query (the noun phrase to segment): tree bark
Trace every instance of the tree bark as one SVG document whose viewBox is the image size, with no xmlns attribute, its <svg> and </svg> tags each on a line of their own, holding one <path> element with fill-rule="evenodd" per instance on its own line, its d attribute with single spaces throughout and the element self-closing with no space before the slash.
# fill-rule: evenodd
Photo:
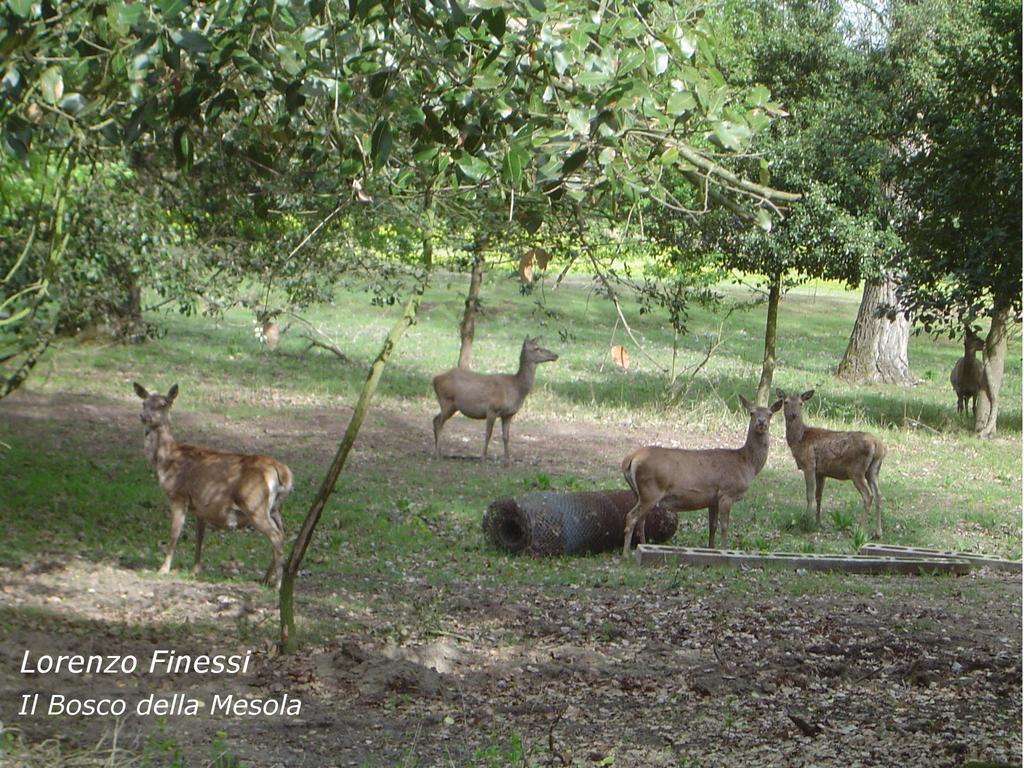
<svg viewBox="0 0 1024 768">
<path fill-rule="evenodd" d="M 433 249 L 432 214 L 429 194 L 427 199 L 426 224 L 422 246 L 424 273 L 406 302 L 403 312 L 391 329 L 369 371 L 347 428 L 332 462 L 311 505 L 285 566 L 279 593 L 279 607 L 281 634 L 281 649 L 284 654 L 298 649 L 298 638 L 295 630 L 294 607 L 294 586 L 301 564 L 327 501 L 347 460 L 369 408 L 385 366 L 398 341 L 415 322 L 420 303 L 431 273 Z"/>
<path fill-rule="evenodd" d="M 479 296 L 483 273 L 484 261 L 482 247 L 475 247 L 469 288 L 465 302 L 464 314 L 460 326 L 460 337 L 461 341 L 458 368 L 468 368 L 470 364 L 475 330 L 475 316 L 479 302 Z"/>
<path fill-rule="evenodd" d="M 762 406 L 767 405 L 770 396 L 775 364 L 778 309 L 781 295 L 781 273 L 771 276 L 765 332 L 765 344 L 761 375 L 756 394 L 756 402 Z"/>
<path fill-rule="evenodd" d="M 897 303 L 895 280 L 891 274 L 885 274 L 882 279 L 866 281 L 857 317 L 845 352 L 837 370 L 837 376 L 848 381 L 859 382 L 881 382 L 905 385 L 913 384 L 914 379 L 909 367 L 908 352 L 910 329 L 910 322 L 902 313 L 894 311 L 884 312 L 883 307 L 895 307 Z"/>
<path fill-rule="evenodd" d="M 979 437 L 986 438 L 996 436 L 999 398 L 1003 376 L 1008 337 L 1008 323 L 1010 316 L 1010 307 L 995 307 L 993 312 L 990 330 L 987 336 L 983 356 L 982 387 L 978 395 L 974 431 Z"/>
</svg>

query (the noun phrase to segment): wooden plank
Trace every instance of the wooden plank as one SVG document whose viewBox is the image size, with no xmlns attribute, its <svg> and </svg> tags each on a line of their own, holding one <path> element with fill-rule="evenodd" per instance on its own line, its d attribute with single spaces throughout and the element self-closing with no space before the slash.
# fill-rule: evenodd
<svg viewBox="0 0 1024 768">
<path fill-rule="evenodd" d="M 862 546 L 859 550 L 859 554 L 900 558 L 923 558 L 928 559 L 951 558 L 966 560 L 976 567 L 985 567 L 1003 571 L 1022 572 L 1022 560 L 1008 560 L 974 553 L 892 545 L 869 543 Z"/>
<path fill-rule="evenodd" d="M 802 569 L 810 571 L 838 571 L 857 574 L 915 574 L 937 573 L 963 575 L 971 571 L 971 563 L 966 560 L 951 558 L 904 558 L 863 555 L 833 555 L 777 552 L 767 553 L 752 553 L 734 550 L 678 547 L 659 545 L 640 545 L 635 551 L 635 560 L 642 565 L 673 564 L 702 565 L 725 565 L 736 567 L 776 568 L 794 570 Z"/>
</svg>

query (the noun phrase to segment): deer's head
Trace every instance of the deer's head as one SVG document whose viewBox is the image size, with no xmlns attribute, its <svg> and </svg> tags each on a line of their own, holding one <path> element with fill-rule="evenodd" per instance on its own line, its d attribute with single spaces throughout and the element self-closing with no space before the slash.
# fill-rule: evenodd
<svg viewBox="0 0 1024 768">
<path fill-rule="evenodd" d="M 558 360 L 558 355 L 540 346 L 538 342 L 540 337 L 531 338 L 527 337 L 524 341 L 522 349 L 522 358 L 530 362 L 540 363 Z"/>
<path fill-rule="evenodd" d="M 178 384 L 173 385 L 166 395 L 155 393 L 150 393 L 138 383 L 134 383 L 133 387 L 136 394 L 143 400 L 143 404 L 140 419 L 147 427 L 153 427 L 170 424 L 169 412 L 178 393 Z"/>
<path fill-rule="evenodd" d="M 760 435 L 768 433 L 771 417 L 783 406 L 783 401 L 781 398 L 777 400 L 768 407 L 761 407 L 747 400 L 743 395 L 738 395 L 741 403 L 751 416 L 751 425 L 755 433 Z"/>
<path fill-rule="evenodd" d="M 809 390 L 799 394 L 788 394 L 778 388 L 777 395 L 783 404 L 785 418 L 787 423 L 795 421 L 801 420 L 803 403 L 813 397 L 815 390 Z"/>
<path fill-rule="evenodd" d="M 967 355 L 972 355 L 979 351 L 983 351 L 985 344 L 985 340 L 976 334 L 973 330 L 969 330 L 965 338 L 965 350 Z"/>
</svg>

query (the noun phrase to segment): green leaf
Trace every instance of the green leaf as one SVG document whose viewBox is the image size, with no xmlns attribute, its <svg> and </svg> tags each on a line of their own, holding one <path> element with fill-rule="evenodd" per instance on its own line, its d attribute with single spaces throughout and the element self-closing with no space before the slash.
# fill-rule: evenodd
<svg viewBox="0 0 1024 768">
<path fill-rule="evenodd" d="M 762 85 L 758 85 L 751 89 L 747 95 L 745 101 L 748 106 L 753 107 L 764 107 L 769 101 L 771 95 L 769 89 Z"/>
<path fill-rule="evenodd" d="M 173 118 L 183 118 L 190 119 L 197 114 L 202 95 L 202 91 L 197 87 L 191 87 L 183 90 L 173 98 L 169 112 L 169 116 Z"/>
<path fill-rule="evenodd" d="M 6 133 L 4 136 L 4 144 L 5 148 L 16 160 L 21 161 L 25 159 L 28 153 L 28 149 L 27 142 L 20 136 L 13 133 Z"/>
<path fill-rule="evenodd" d="M 668 69 L 670 58 L 668 50 L 664 43 L 660 41 L 655 41 L 647 48 L 647 63 L 651 73 L 657 76 L 663 75 Z"/>
<path fill-rule="evenodd" d="M 427 163 L 433 160 L 437 155 L 440 149 L 436 146 L 428 146 L 417 150 L 414 154 L 414 159 L 419 163 Z"/>
<path fill-rule="evenodd" d="M 696 108 L 696 101 L 692 93 L 688 91 L 677 91 L 672 94 L 667 101 L 666 108 L 667 112 L 673 115 L 678 116 L 691 111 Z"/>
<path fill-rule="evenodd" d="M 766 233 L 771 232 L 772 228 L 772 220 L 770 215 L 767 210 L 762 208 L 757 210 L 755 217 L 755 224 Z"/>
<path fill-rule="evenodd" d="M 191 169 L 194 159 L 192 142 L 189 134 L 185 126 L 181 126 L 175 130 L 173 137 L 173 148 L 177 166 L 187 171 Z"/>
<path fill-rule="evenodd" d="M 675 147 L 670 147 L 663 152 L 660 158 L 662 165 L 669 166 L 677 162 L 679 158 L 679 150 Z"/>
<path fill-rule="evenodd" d="M 60 67 L 52 66 L 44 70 L 40 78 L 40 89 L 44 99 L 51 104 L 56 104 L 63 96 L 63 80 Z"/>
<path fill-rule="evenodd" d="M 338 174 L 343 177 L 349 177 L 357 175 L 362 170 L 363 166 L 361 162 L 357 159 L 352 158 L 348 158 L 341 161 L 338 166 Z"/>
<path fill-rule="evenodd" d="M 380 168 L 384 166 L 391 152 L 393 143 L 393 137 L 389 122 L 386 118 L 378 121 L 372 132 L 371 143 L 371 157 L 374 168 Z"/>
<path fill-rule="evenodd" d="M 505 35 L 507 20 L 505 11 L 499 7 L 495 7 L 491 10 L 485 11 L 482 15 L 490 33 L 499 40 Z M 476 5 L 479 7 L 486 7 L 482 3 L 486 3 L 486 0 L 477 0 Z"/>
<path fill-rule="evenodd" d="M 66 94 L 61 100 L 58 105 L 61 110 L 76 117 L 88 107 L 88 101 L 78 92 Z"/>
<path fill-rule="evenodd" d="M 490 166 L 483 160 L 476 156 L 463 153 L 457 161 L 458 168 L 472 181 L 478 181 L 490 172 Z"/>
<path fill-rule="evenodd" d="M 581 167 L 585 162 L 589 153 L 589 148 L 583 148 L 568 156 L 562 165 L 562 175 L 566 176 L 572 173 Z"/>
<path fill-rule="evenodd" d="M 6 5 L 17 15 L 23 18 L 28 18 L 32 12 L 33 0 L 6 0 Z"/>
<path fill-rule="evenodd" d="M 514 187 L 519 187 L 522 177 L 522 169 L 524 154 L 521 150 L 513 148 L 506 153 L 502 163 L 502 177 Z"/>
<path fill-rule="evenodd" d="M 119 4 L 117 11 L 117 20 L 120 25 L 124 27 L 131 27 L 136 25 L 144 18 L 146 8 L 140 3 Z"/>
<path fill-rule="evenodd" d="M 384 96 L 391 76 L 395 70 L 389 67 L 378 71 L 371 75 L 368 82 L 370 95 L 374 98 L 379 99 Z"/>
<path fill-rule="evenodd" d="M 155 0 L 155 4 L 159 9 L 166 19 L 171 19 L 187 7 L 189 0 Z"/>
<path fill-rule="evenodd" d="M 582 136 L 588 136 L 590 129 L 590 118 L 589 109 L 569 109 L 567 116 L 567 123 L 575 132 Z"/>
<path fill-rule="evenodd" d="M 171 40 L 178 47 L 191 53 L 206 53 L 210 51 L 212 47 L 209 41 L 205 36 L 198 32 L 193 30 L 175 30 L 170 33 Z"/>
</svg>

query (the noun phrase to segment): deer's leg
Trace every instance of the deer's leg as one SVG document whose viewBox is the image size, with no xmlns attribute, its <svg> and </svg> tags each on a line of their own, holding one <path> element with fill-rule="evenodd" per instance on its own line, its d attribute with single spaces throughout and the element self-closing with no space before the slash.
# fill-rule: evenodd
<svg viewBox="0 0 1024 768">
<path fill-rule="evenodd" d="M 851 478 L 862 498 L 864 509 L 860 521 L 861 528 L 865 528 L 870 517 L 871 506 L 873 495 L 865 476 L 854 473 Z"/>
<path fill-rule="evenodd" d="M 623 558 L 628 559 L 631 547 L 634 532 L 638 523 L 643 524 L 642 522 L 646 516 L 649 510 L 653 507 L 653 503 L 644 504 L 642 500 L 638 499 L 637 503 L 627 514 L 625 521 L 623 553 Z"/>
<path fill-rule="evenodd" d="M 203 539 L 205 531 L 205 522 L 197 517 L 196 522 L 195 556 L 192 571 L 193 574 L 198 574 L 201 569 L 201 555 Z"/>
<path fill-rule="evenodd" d="M 871 466 L 868 471 L 867 478 L 874 501 L 875 507 L 875 524 L 874 535 L 876 539 L 881 539 L 882 535 L 881 516 L 880 506 L 881 502 L 880 493 L 878 486 L 878 474 L 880 467 L 880 463 L 876 460 Z"/>
<path fill-rule="evenodd" d="M 185 522 L 187 507 L 186 502 L 172 502 L 170 510 L 171 514 L 171 526 L 167 552 L 163 563 L 159 571 L 162 575 L 170 572 L 174 552 Z"/>
<path fill-rule="evenodd" d="M 251 525 L 258 531 L 267 537 L 272 547 L 272 558 L 262 582 L 270 587 L 277 588 L 280 582 L 280 566 L 283 554 L 284 534 L 270 514 L 262 515 L 250 515 Z"/>
<path fill-rule="evenodd" d="M 708 544 L 709 548 L 715 548 L 715 539 L 719 516 L 719 509 L 718 502 L 716 499 L 708 508 L 708 519 L 709 531 Z"/>
<path fill-rule="evenodd" d="M 718 506 L 719 525 L 721 534 L 721 548 L 728 549 L 728 536 L 729 518 L 732 501 L 729 499 L 720 499 Z"/>
<path fill-rule="evenodd" d="M 270 510 L 271 519 L 281 532 L 283 537 L 284 532 L 283 521 L 281 510 L 284 501 L 287 496 L 280 493 L 278 493 L 275 498 Z"/>
<path fill-rule="evenodd" d="M 512 416 L 510 415 L 501 417 L 502 436 L 504 451 L 504 464 L 507 465 L 510 463 L 509 440 L 509 433 Z"/>
<path fill-rule="evenodd" d="M 825 478 L 825 474 L 815 473 L 815 493 L 816 515 L 816 519 L 820 526 L 821 508 L 821 502 Z"/>
<path fill-rule="evenodd" d="M 957 393 L 957 410 L 958 414 L 962 414 L 965 408 L 963 395 Z"/>
<path fill-rule="evenodd" d="M 486 463 L 487 458 L 488 448 L 492 436 L 496 415 L 496 414 L 489 410 L 486 415 L 485 435 L 483 453 L 483 459 Z"/>
<path fill-rule="evenodd" d="M 435 446 L 434 457 L 439 458 L 439 439 L 444 426 L 447 420 L 451 418 L 457 410 L 453 403 L 441 403 L 441 411 L 433 418 L 433 426 Z"/>
<path fill-rule="evenodd" d="M 804 472 L 806 500 L 806 516 L 810 517 L 814 508 L 816 478 L 816 474 L 813 468 L 806 468 Z M 816 526 L 820 527 L 820 509 L 818 509 L 815 519 Z"/>
</svg>

